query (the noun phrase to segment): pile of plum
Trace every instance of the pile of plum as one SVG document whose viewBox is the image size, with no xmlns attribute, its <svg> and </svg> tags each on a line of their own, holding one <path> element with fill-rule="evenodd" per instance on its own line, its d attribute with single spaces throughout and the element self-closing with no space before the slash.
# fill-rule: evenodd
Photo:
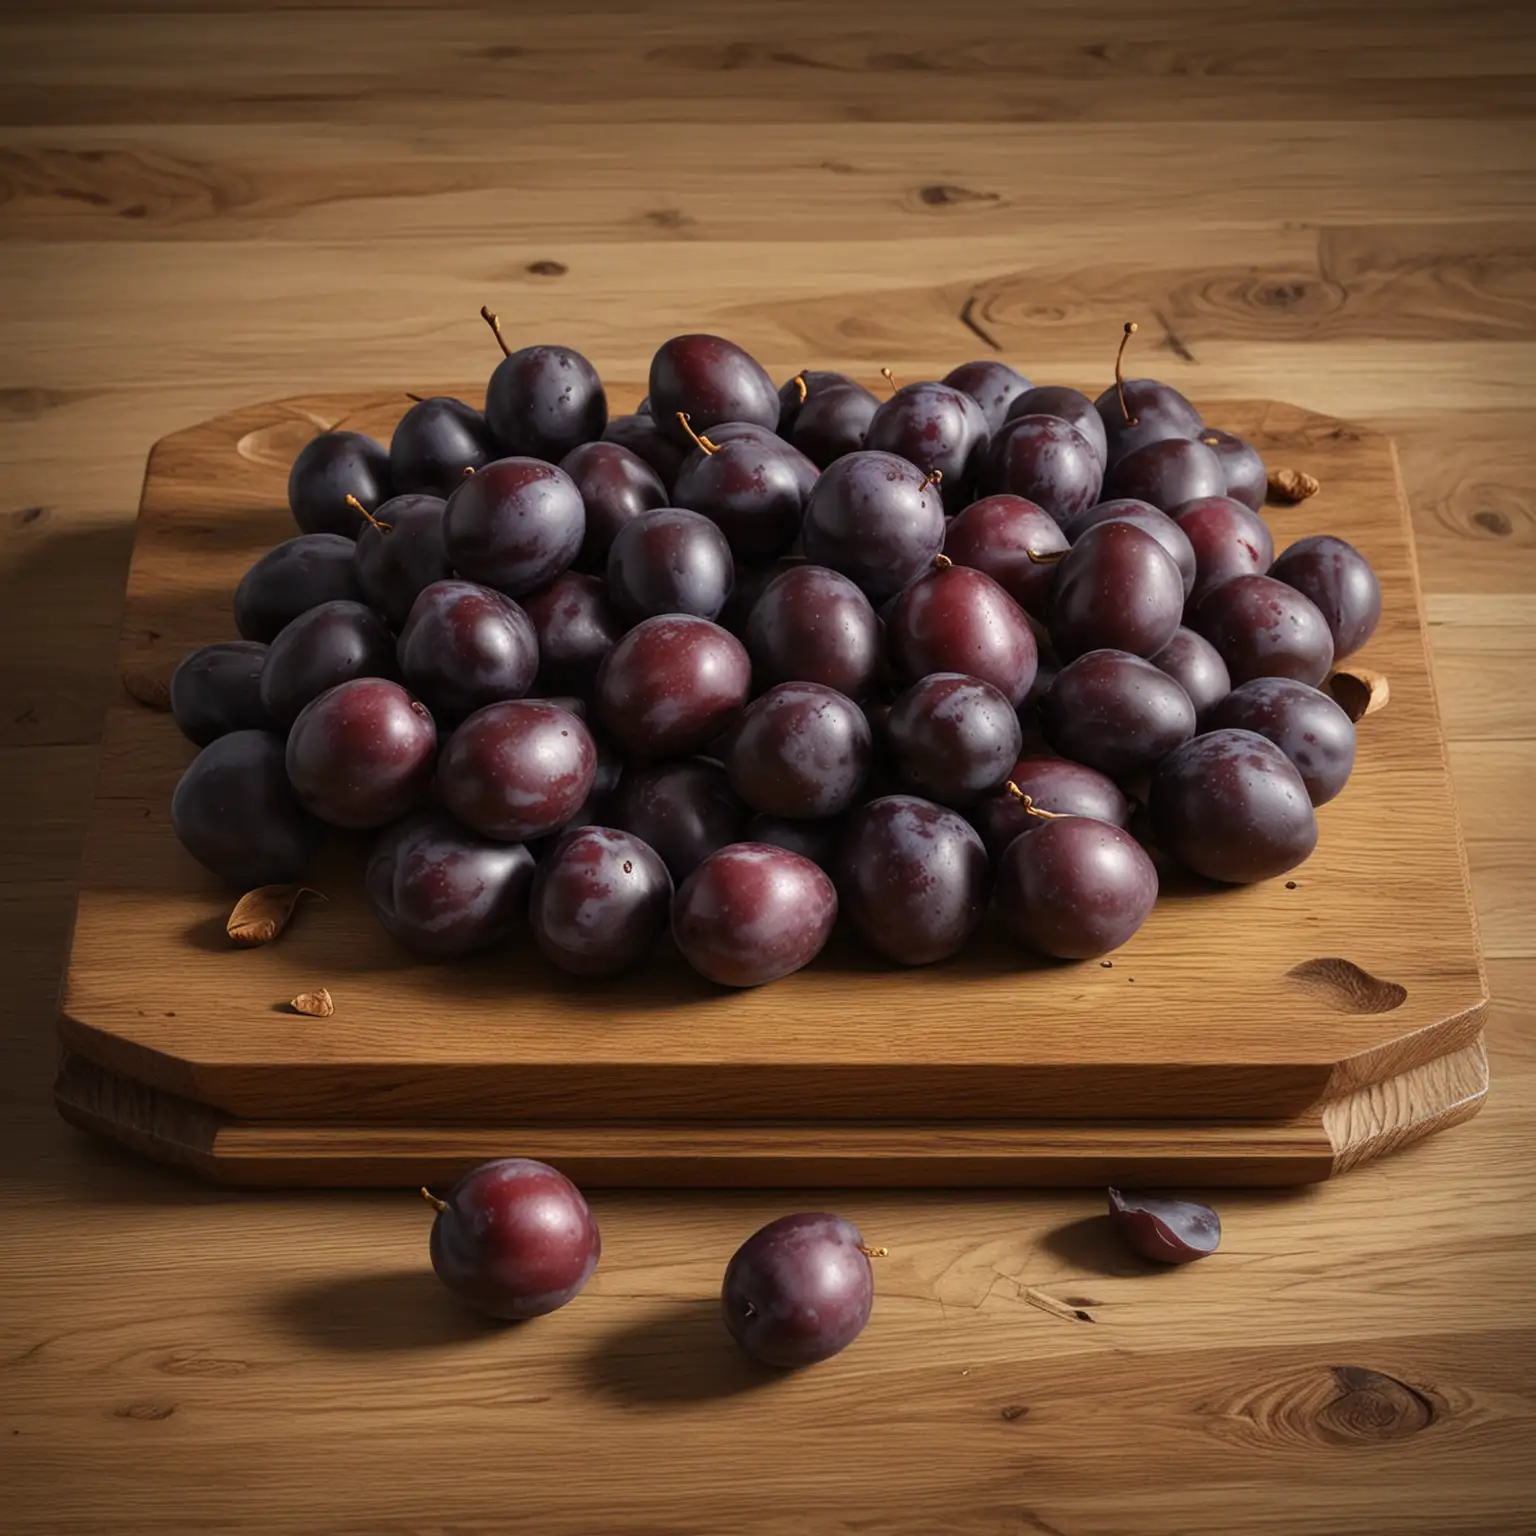
<svg viewBox="0 0 1536 1536">
<path fill-rule="evenodd" d="M 350 430 L 322 433 L 300 451 L 287 487 L 299 533 L 257 560 L 234 593 L 237 640 L 208 645 L 183 660 L 171 685 L 174 718 L 201 750 L 176 787 L 172 821 L 190 854 L 241 888 L 300 881 L 331 827 L 374 832 L 365 885 L 381 923 L 406 946 L 439 958 L 494 947 L 528 924 L 551 962 L 581 976 L 623 971 L 671 937 L 697 971 L 724 986 L 760 985 L 803 967 L 824 947 L 839 912 L 875 951 L 908 965 L 957 953 L 990 910 L 1025 947 L 1054 957 L 1088 959 L 1126 942 L 1153 909 L 1159 877 L 1144 842 L 1199 876 L 1234 884 L 1274 877 L 1306 859 L 1317 839 L 1314 806 L 1339 793 L 1354 763 L 1354 724 L 1320 684 L 1377 626 L 1381 592 L 1366 559 L 1338 537 L 1305 537 L 1278 556 L 1261 515 L 1267 472 L 1253 446 L 1212 427 L 1169 385 L 1121 376 L 1096 400 L 986 360 L 878 396 L 840 373 L 804 371 L 776 389 L 761 365 L 729 340 L 693 333 L 662 344 L 637 411 L 613 417 L 592 364 L 568 347 L 503 348 L 481 411 L 450 397 L 416 400 L 387 446 Z"/>
</svg>

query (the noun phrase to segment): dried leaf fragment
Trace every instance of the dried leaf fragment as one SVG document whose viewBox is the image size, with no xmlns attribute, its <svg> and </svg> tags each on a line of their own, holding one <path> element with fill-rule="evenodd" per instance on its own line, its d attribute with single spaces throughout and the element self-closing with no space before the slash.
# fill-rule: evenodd
<svg viewBox="0 0 1536 1536">
<path fill-rule="evenodd" d="M 1281 467 L 1269 470 L 1267 477 L 1268 490 L 1274 495 L 1292 503 L 1299 503 L 1317 494 L 1320 489 L 1320 480 L 1307 472 Z"/>
<path fill-rule="evenodd" d="M 326 899 L 318 892 L 304 886 L 276 884 L 257 888 L 242 896 L 231 912 L 226 925 L 227 934 L 234 943 L 243 947 L 255 947 L 271 942 L 284 931 L 301 897 L 307 894 Z"/>
<path fill-rule="evenodd" d="M 1353 668 L 1334 671 L 1326 681 L 1325 688 L 1353 722 L 1358 722 L 1361 718 L 1382 708 L 1388 703 L 1390 695 L 1388 680 L 1384 674 L 1361 668 Z"/>
<path fill-rule="evenodd" d="M 327 988 L 322 987 L 314 991 L 302 993 L 293 999 L 289 1005 L 293 1012 L 311 1017 L 326 1018 L 333 1016 L 335 1011 L 334 1002 Z"/>
<path fill-rule="evenodd" d="M 122 682 L 125 690 L 136 702 L 149 709 L 160 712 L 170 712 L 171 700 L 169 684 L 163 677 L 145 670 L 131 669 L 122 674 Z"/>
</svg>

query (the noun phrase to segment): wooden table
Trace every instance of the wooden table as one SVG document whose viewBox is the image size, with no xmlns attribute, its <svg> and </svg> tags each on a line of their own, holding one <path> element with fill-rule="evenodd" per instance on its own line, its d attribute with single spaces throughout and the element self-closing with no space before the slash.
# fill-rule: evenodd
<svg viewBox="0 0 1536 1536">
<path fill-rule="evenodd" d="M 0 617 L 0 1503 L 10 1532 L 652 1533 L 1182 1533 L 1508 1533 L 1536 1529 L 1536 1280 L 1536 923 L 1536 430 L 1536 50 L 1529 7 L 1506 3 L 1007 8 L 984 0 L 861 6 L 829 0 L 519 9 L 97 2 L 6 8 L 0 23 Z M 1109 1249 L 1089 1198 L 826 1194 L 890 1252 L 869 1333 L 835 1364 L 766 1384 L 738 1363 L 714 1316 L 718 1275 L 736 1240 L 786 1204 L 775 1196 L 598 1196 L 606 1259 L 584 1298 L 563 1315 L 505 1333 L 447 1306 L 426 1266 L 427 1211 L 403 1195 L 234 1196 L 132 1161 L 64 1129 L 50 1108 L 51 1024 L 144 453 L 154 438 L 223 409 L 299 391 L 414 385 L 491 368 L 479 304 L 492 302 L 518 339 L 568 339 L 613 376 L 640 377 L 655 342 L 681 328 L 726 331 L 783 374 L 810 362 L 919 377 L 996 345 L 1035 377 L 1104 377 L 1121 320 L 1142 320 L 1142 363 L 1202 399 L 1264 394 L 1368 422 L 1399 438 L 1493 987 L 1491 1103 L 1474 1124 L 1310 1193 L 1228 1195 L 1222 1256 L 1186 1271 L 1147 1274 Z M 1029 1287 L 1081 1306 L 1091 1326 L 1028 1305 Z"/>
</svg>

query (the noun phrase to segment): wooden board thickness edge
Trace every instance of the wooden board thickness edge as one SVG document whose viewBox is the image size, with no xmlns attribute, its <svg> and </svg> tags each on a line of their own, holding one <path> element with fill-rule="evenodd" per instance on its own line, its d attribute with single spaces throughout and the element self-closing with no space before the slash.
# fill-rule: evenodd
<svg viewBox="0 0 1536 1536">
<path fill-rule="evenodd" d="M 1117 1184 L 1133 1187 L 1186 1184 L 1282 1186 L 1321 1181 L 1471 1118 L 1488 1092 L 1487 1059 L 1481 1036 L 1468 1047 L 1332 1102 L 1315 1115 L 1284 1123 L 969 1124 L 821 1125 L 803 1123 L 704 1125 L 364 1125 L 242 1122 L 107 1071 L 81 1057 L 64 1052 L 55 1089 L 57 1106 L 69 1122 L 157 1159 L 235 1186 L 408 1186 L 450 1180 L 481 1161 L 515 1152 L 553 1163 L 586 1187 L 998 1187 Z"/>
</svg>

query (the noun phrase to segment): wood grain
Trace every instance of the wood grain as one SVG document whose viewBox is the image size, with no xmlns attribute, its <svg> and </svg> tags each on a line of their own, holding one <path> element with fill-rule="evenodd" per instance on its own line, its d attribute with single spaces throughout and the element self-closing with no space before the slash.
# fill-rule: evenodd
<svg viewBox="0 0 1536 1536">
<path fill-rule="evenodd" d="M 0 1121 L 0 1482 L 6 1529 L 27 1536 L 155 1531 L 566 1536 L 855 1536 L 1233 1536 L 1521 1536 L 1533 1523 L 1536 1026 L 1536 802 L 1529 679 L 1536 664 L 1536 371 L 1526 259 L 1536 204 L 1536 28 L 1513 0 L 1094 4 L 1015 13 L 975 0 L 952 5 L 579 0 L 555 10 L 352 0 L 281 10 L 249 0 L 62 0 L 0 10 Z M 1205 400 L 1264 395 L 1369 424 L 1398 442 L 1494 1000 L 1485 1026 L 1495 1087 L 1473 1123 L 1307 1192 L 1223 1191 L 1223 1252 L 1183 1271 L 1149 1273 L 1113 1250 L 1088 1192 L 598 1194 L 606 1254 L 587 1295 L 528 1329 L 491 1330 L 444 1304 L 425 1266 L 426 1208 L 410 1196 L 220 1191 L 79 1136 L 52 1109 L 53 1020 L 116 645 L 133 521 L 148 445 L 216 414 L 295 392 L 386 390 L 483 375 L 495 358 L 474 312 L 494 300 L 527 339 L 569 340 L 614 377 L 639 378 L 658 339 L 677 328 L 724 329 L 785 375 L 813 359 L 922 377 L 984 349 L 957 316 L 976 283 L 1008 297 L 994 330 L 1004 354 L 1038 377 L 1102 381 L 1122 319 L 1142 320 L 1145 366 Z M 828 1368 L 764 1383 L 738 1362 L 714 1319 L 722 1265 L 755 1225 L 810 1201 L 843 1211 L 890 1250 L 867 1334 Z M 1024 1286 L 1089 1304 L 1094 1325 L 1065 1324 L 1019 1299 Z"/>
</svg>

